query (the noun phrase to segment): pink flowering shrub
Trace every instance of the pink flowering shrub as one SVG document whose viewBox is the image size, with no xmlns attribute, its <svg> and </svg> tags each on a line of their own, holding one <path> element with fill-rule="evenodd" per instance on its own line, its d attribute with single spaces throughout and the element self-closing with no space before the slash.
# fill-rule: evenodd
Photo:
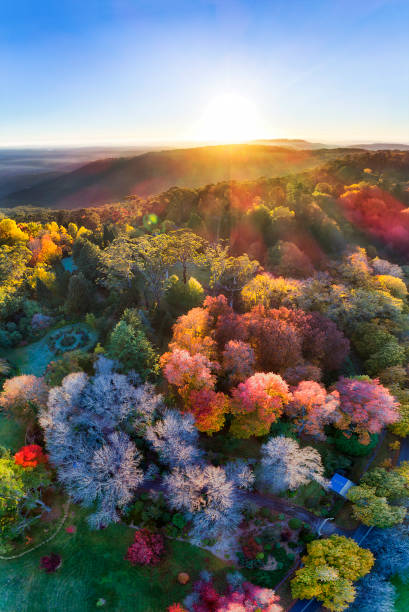
<svg viewBox="0 0 409 612">
<path fill-rule="evenodd" d="M 211 575 L 206 575 L 194 585 L 192 594 L 186 598 L 186 605 L 193 612 L 283 612 L 283 609 L 279 603 L 279 599 L 275 592 L 269 589 L 257 586 L 243 580 L 240 575 L 232 575 L 235 579 L 230 583 L 226 593 L 221 594 L 215 589 Z M 175 609 L 170 607 L 169 612 Z M 188 598 L 190 601 L 187 605 Z"/>
<path fill-rule="evenodd" d="M 246 438 L 255 435 L 263 435 L 267 434 L 272 423 L 280 417 L 286 404 L 291 400 L 291 394 L 287 384 L 279 375 L 272 373 L 256 373 L 238 386 L 232 393 L 233 400 L 231 407 L 231 411 L 236 417 L 232 424 L 232 432 L 238 437 Z"/>
<path fill-rule="evenodd" d="M 159 563 L 164 552 L 164 543 L 163 536 L 159 533 L 153 533 L 146 529 L 140 529 L 136 531 L 133 544 L 129 547 L 125 557 L 132 565 L 155 565 Z"/>
<path fill-rule="evenodd" d="M 399 404 L 384 386 L 378 380 L 367 377 L 362 377 L 354 379 L 341 377 L 334 387 L 340 397 L 340 406 L 338 412 L 338 417 L 335 423 L 336 427 L 344 431 L 347 436 L 354 432 L 358 435 L 360 443 L 368 444 L 370 440 L 370 434 L 378 433 L 386 426 L 395 422 L 399 419 Z"/>
<path fill-rule="evenodd" d="M 337 410 L 339 406 L 339 392 L 336 390 L 328 394 L 324 386 L 314 381 L 306 380 L 299 383 L 292 392 L 292 399 L 286 406 L 285 412 L 290 418 L 294 419 L 294 423 L 297 429 L 298 433 L 305 433 L 322 440 L 325 439 L 324 427 L 338 418 Z"/>
</svg>

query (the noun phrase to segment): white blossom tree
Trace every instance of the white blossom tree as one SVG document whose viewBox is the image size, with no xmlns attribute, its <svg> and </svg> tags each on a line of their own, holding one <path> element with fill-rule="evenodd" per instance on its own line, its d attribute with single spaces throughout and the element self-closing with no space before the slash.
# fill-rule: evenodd
<svg viewBox="0 0 409 612">
<path fill-rule="evenodd" d="M 165 478 L 165 483 L 169 504 L 173 508 L 186 513 L 188 517 L 192 519 L 192 537 L 197 541 L 204 537 L 211 537 L 232 531 L 237 527 L 241 520 L 241 511 L 244 503 L 238 488 L 232 480 L 228 478 L 224 469 L 210 465 L 194 465 L 184 469 L 176 468 Z"/>
<path fill-rule="evenodd" d="M 262 456 L 260 474 L 260 482 L 267 486 L 271 491 L 276 494 L 286 490 L 294 490 L 300 486 L 308 483 L 313 480 L 324 486 L 328 484 L 324 476 L 324 469 L 319 452 L 311 447 L 300 448 L 296 440 L 283 436 L 278 436 L 270 439 L 267 443 L 262 446 L 261 451 Z"/>
<path fill-rule="evenodd" d="M 91 378 L 84 373 L 72 373 L 64 378 L 60 387 L 53 388 L 49 393 L 48 408 L 40 413 L 40 423 L 44 429 L 46 442 L 51 462 L 57 469 L 58 477 L 75 501 L 81 502 L 85 506 L 96 504 L 96 512 L 89 517 L 91 526 L 106 525 L 119 519 L 117 510 L 131 501 L 134 492 L 144 479 L 140 468 L 141 456 L 125 431 L 143 431 L 151 422 L 162 400 L 149 385 L 135 387 L 129 383 L 127 377 L 110 371 L 105 360 L 97 370 L 97 375 Z"/>
<path fill-rule="evenodd" d="M 162 462 L 168 465 L 172 468 L 179 467 L 184 468 L 197 463 L 201 460 L 203 453 L 198 446 L 198 431 L 195 425 L 194 417 L 190 414 L 183 415 L 179 412 L 174 410 L 169 410 L 164 413 L 163 418 L 159 419 L 155 424 L 147 427 L 146 432 L 146 438 L 160 457 Z"/>
</svg>

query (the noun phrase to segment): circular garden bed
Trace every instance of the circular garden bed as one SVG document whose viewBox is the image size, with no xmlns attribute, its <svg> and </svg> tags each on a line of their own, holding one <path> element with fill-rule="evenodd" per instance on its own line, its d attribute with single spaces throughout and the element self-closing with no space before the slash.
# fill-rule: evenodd
<svg viewBox="0 0 409 612">
<path fill-rule="evenodd" d="M 54 332 L 49 338 L 47 343 L 50 350 L 56 355 L 75 350 L 80 349 L 87 345 L 90 341 L 90 337 L 87 331 L 83 329 L 77 329 L 73 328 L 69 329 L 65 328 Z"/>
</svg>

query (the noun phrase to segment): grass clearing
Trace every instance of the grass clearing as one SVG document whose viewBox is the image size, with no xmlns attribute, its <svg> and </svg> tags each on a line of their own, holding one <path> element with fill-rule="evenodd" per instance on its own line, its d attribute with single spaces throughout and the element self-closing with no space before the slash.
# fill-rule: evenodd
<svg viewBox="0 0 409 612">
<path fill-rule="evenodd" d="M 84 323 L 76 323 L 74 324 L 65 326 L 57 329 L 53 328 L 41 339 L 25 346 L 20 347 L 6 351 L 4 355 L 9 362 L 18 368 L 20 374 L 31 374 L 37 376 L 43 376 L 50 361 L 58 359 L 60 355 L 56 356 L 54 352 L 50 347 L 48 341 L 57 331 L 62 332 L 78 331 L 82 330 L 86 331 L 89 337 L 89 342 L 85 345 L 81 347 L 84 351 L 88 350 L 94 346 L 97 340 L 97 333 Z"/>
<path fill-rule="evenodd" d="M 113 525 L 102 531 L 92 531 L 87 527 L 85 511 L 73 505 L 65 526 L 53 541 L 18 559 L 8 561 L 0 560 L 0 612 L 87 612 L 95 609 L 99 597 L 107 601 L 103 609 L 111 611 L 164 612 L 171 603 L 181 601 L 191 590 L 192 582 L 197 578 L 200 571 L 205 568 L 214 573 L 218 582 L 223 582 L 229 566 L 208 552 L 186 543 L 166 540 L 167 555 L 157 568 L 134 567 L 124 560 L 124 556 L 133 539 L 133 530 L 123 524 Z M 40 558 L 52 552 L 59 554 L 62 559 L 62 566 L 54 574 L 47 574 L 39 569 Z M 182 571 L 188 572 L 192 580 L 184 587 L 177 582 L 177 574 Z M 67 533 L 65 527 L 69 525 L 74 525 L 78 528 L 74 534 Z M 71 516 L 72 510 L 76 516 Z"/>
<path fill-rule="evenodd" d="M 23 427 L 14 420 L 9 418 L 4 414 L 0 413 L 0 445 L 14 452 L 15 452 L 24 445 L 25 437 L 25 431 Z"/>
</svg>

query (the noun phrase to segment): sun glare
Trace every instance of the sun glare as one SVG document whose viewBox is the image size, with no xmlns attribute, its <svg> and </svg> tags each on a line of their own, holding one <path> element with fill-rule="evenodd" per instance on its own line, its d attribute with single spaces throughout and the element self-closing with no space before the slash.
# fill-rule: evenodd
<svg viewBox="0 0 409 612">
<path fill-rule="evenodd" d="M 205 109 L 196 127 L 194 136 L 197 140 L 227 143 L 241 142 L 259 138 L 263 133 L 263 128 L 261 118 L 258 110 L 255 104 L 249 99 L 237 94 L 230 93 L 218 96 L 211 100 Z"/>
</svg>

